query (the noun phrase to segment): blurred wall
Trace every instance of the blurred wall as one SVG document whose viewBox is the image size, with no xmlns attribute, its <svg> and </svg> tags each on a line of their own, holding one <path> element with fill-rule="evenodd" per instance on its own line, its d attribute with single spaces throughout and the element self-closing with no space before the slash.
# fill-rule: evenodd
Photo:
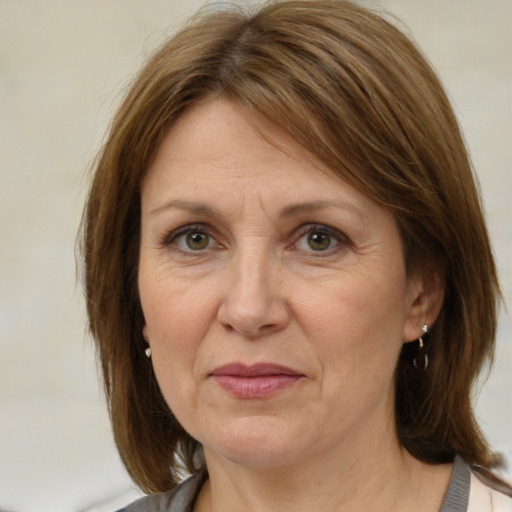
<svg viewBox="0 0 512 512">
<path fill-rule="evenodd" d="M 127 82 L 150 51 L 202 2 L 187 0 L 0 0 L 0 501 L 0 509 L 16 511 L 83 511 L 117 496 L 127 501 L 130 484 L 117 458 L 96 377 L 93 349 L 85 334 L 85 320 L 80 286 L 75 282 L 74 243 L 88 180 L 88 168 Z M 512 3 L 508 0 L 392 0 L 370 1 L 361 2 L 391 11 L 403 21 L 438 70 L 452 98 L 464 129 L 481 184 L 506 301 L 512 305 L 512 136 Z M 504 450 L 512 461 L 512 318 L 502 312 L 496 368 L 478 398 L 478 410 L 484 428 L 496 448 Z"/>
</svg>

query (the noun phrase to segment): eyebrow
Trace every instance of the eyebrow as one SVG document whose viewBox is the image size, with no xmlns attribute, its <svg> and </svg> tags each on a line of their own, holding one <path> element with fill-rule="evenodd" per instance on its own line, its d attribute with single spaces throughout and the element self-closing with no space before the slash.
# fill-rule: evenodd
<svg viewBox="0 0 512 512">
<path fill-rule="evenodd" d="M 287 206 L 282 210 L 280 215 L 282 218 L 286 218 L 311 213 L 328 208 L 334 208 L 346 210 L 356 214 L 364 221 L 368 221 L 368 216 L 366 212 L 350 202 L 338 201 L 314 201 L 312 202 L 298 203 Z"/>
<path fill-rule="evenodd" d="M 353 204 L 348 202 L 340 201 L 313 201 L 311 202 L 302 202 L 289 205 L 282 209 L 279 215 L 282 218 L 290 218 L 296 216 L 312 213 L 327 208 L 333 208 L 342 209 L 354 213 L 364 221 L 368 221 L 368 214 Z M 214 217 L 221 218 L 225 215 L 218 209 L 203 203 L 176 199 L 167 201 L 156 208 L 150 211 L 150 214 L 157 214 L 168 209 L 177 209 L 184 210 L 200 217 Z"/>
<path fill-rule="evenodd" d="M 195 202 L 191 201 L 177 200 L 169 200 L 164 203 L 156 208 L 150 211 L 150 214 L 156 214 L 160 212 L 165 210 L 174 208 L 184 210 L 201 217 L 223 217 L 222 213 L 217 209 L 202 203 Z"/>
</svg>

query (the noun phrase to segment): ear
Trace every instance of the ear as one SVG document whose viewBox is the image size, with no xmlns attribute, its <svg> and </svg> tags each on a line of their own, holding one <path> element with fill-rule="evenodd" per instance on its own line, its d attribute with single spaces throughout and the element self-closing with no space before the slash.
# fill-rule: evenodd
<svg viewBox="0 0 512 512">
<path fill-rule="evenodd" d="M 408 312 L 404 325 L 403 334 L 403 338 L 404 342 L 409 342 L 418 339 L 423 333 L 422 329 L 423 325 L 427 325 L 429 331 L 435 322 L 438 316 L 444 301 L 445 291 L 445 278 L 436 270 L 430 268 L 422 271 L 409 278 L 409 287 L 406 308 Z"/>
<path fill-rule="evenodd" d="M 143 336 L 146 342 L 149 344 L 149 330 L 147 326 L 147 324 L 145 324 L 142 330 Z"/>
</svg>

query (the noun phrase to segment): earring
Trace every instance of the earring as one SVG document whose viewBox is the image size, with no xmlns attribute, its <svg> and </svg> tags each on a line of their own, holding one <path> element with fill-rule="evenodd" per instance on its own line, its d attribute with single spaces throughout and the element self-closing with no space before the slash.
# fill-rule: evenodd
<svg viewBox="0 0 512 512">
<path fill-rule="evenodd" d="M 426 371 L 428 364 L 428 355 L 424 349 L 424 343 L 422 337 L 419 337 L 418 342 L 418 349 L 416 354 L 413 359 L 413 363 L 415 368 L 420 371 Z M 428 333 L 428 328 L 426 324 L 422 326 L 422 331 L 424 335 Z"/>
<path fill-rule="evenodd" d="M 152 358 L 151 357 L 151 349 L 152 348 L 148 347 L 145 349 L 145 353 L 148 359 Z"/>
</svg>

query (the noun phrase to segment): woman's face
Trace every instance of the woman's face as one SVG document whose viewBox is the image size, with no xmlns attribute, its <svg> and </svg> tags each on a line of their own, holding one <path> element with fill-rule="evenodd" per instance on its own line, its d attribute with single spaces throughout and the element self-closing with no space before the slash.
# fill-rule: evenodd
<svg viewBox="0 0 512 512">
<path fill-rule="evenodd" d="M 422 323 L 414 309 L 419 288 L 407 279 L 400 235 L 393 215 L 334 175 L 318 170 L 321 165 L 271 123 L 252 117 L 226 99 L 215 99 L 193 106 L 175 123 L 165 137 L 143 183 L 139 286 L 145 321 L 144 334 L 151 347 L 154 370 L 165 400 L 184 428 L 204 446 L 206 455 L 260 468 L 289 464 L 342 449 L 353 449 L 394 434 L 394 371 L 402 343 L 420 336 Z M 272 145 L 256 133 L 255 126 Z"/>
</svg>

